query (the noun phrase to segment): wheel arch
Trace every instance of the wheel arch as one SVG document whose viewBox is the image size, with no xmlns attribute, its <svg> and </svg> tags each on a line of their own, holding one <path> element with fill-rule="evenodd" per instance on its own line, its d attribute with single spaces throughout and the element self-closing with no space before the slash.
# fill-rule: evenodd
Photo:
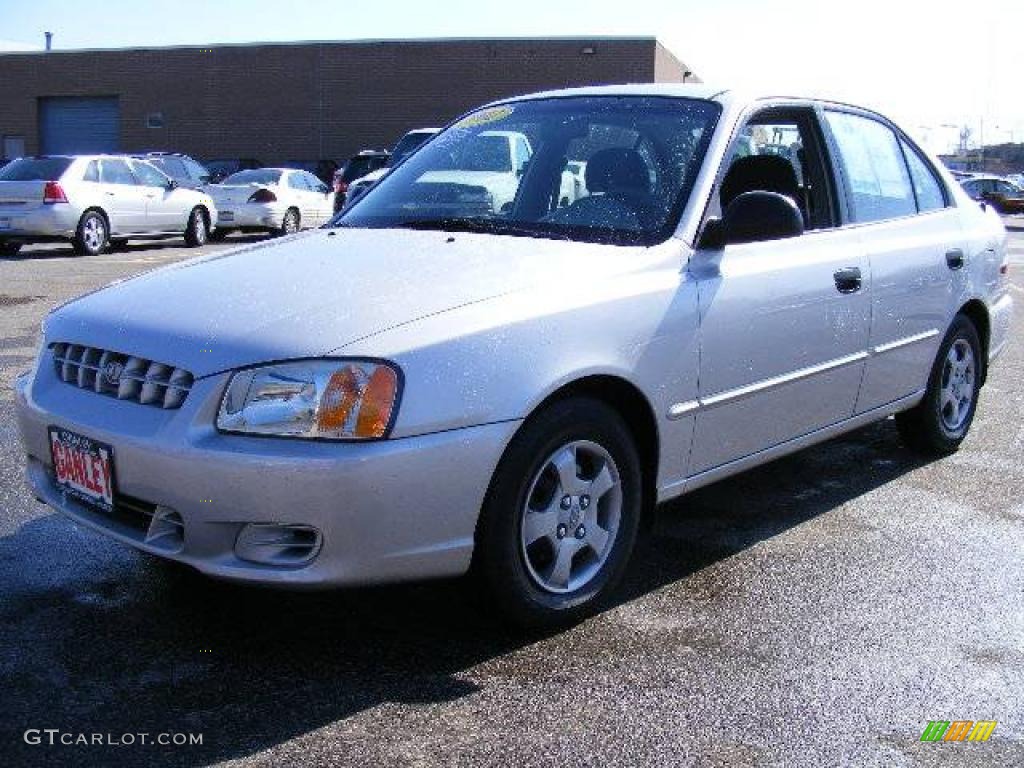
<svg viewBox="0 0 1024 768">
<path fill-rule="evenodd" d="M 977 331 L 982 348 L 981 373 L 981 383 L 984 384 L 988 374 L 988 361 L 991 327 L 991 323 L 987 306 L 979 299 L 975 298 L 968 301 L 958 309 L 958 313 L 967 317 L 972 323 Z"/>
<path fill-rule="evenodd" d="M 610 374 L 590 374 L 562 384 L 533 408 L 527 419 L 556 402 L 577 397 L 587 397 L 603 402 L 621 415 L 635 442 L 640 457 L 643 476 L 644 523 L 649 526 L 653 521 L 653 511 L 657 496 L 657 480 L 660 458 L 659 434 L 655 412 L 647 396 L 634 384 L 621 376 Z"/>
</svg>

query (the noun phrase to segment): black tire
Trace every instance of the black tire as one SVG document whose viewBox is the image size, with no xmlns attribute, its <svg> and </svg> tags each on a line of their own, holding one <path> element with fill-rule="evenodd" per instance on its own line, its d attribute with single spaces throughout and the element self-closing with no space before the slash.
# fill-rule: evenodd
<svg viewBox="0 0 1024 768">
<path fill-rule="evenodd" d="M 602 608 L 623 576 L 637 538 L 642 511 L 642 476 L 639 456 L 630 431 L 619 414 L 603 402 L 587 398 L 575 398 L 553 404 L 529 418 L 505 451 L 489 487 L 477 531 L 472 573 L 486 590 L 489 605 L 496 607 L 504 617 L 523 627 L 550 628 L 573 623 Z M 529 493 L 537 491 L 533 479 L 542 477 L 550 457 L 575 440 L 598 445 L 610 455 L 618 472 L 621 507 L 616 535 L 609 542 L 606 556 L 586 582 L 573 591 L 552 592 L 541 584 L 521 538 Z M 585 516 L 577 502 L 568 510 L 573 516 L 567 525 L 582 528 Z M 573 534 L 560 523 L 558 539 L 571 539 Z M 547 537 L 544 546 L 561 546 L 561 542 Z M 602 514 L 595 499 L 593 513 Z M 553 498 L 563 493 L 555 488 Z M 590 551 L 579 550 L 589 557 Z"/>
<path fill-rule="evenodd" d="M 223 241 L 231 234 L 232 230 L 218 227 L 218 228 L 209 233 L 209 241 L 219 242 Z"/>
<path fill-rule="evenodd" d="M 104 252 L 109 244 L 109 228 L 105 217 L 96 210 L 88 210 L 82 216 L 76 230 L 76 234 L 72 242 L 75 253 L 79 255 L 98 255 Z"/>
<path fill-rule="evenodd" d="M 0 256 L 5 257 L 13 257 L 18 255 L 22 247 L 22 243 L 0 241 Z"/>
<path fill-rule="evenodd" d="M 187 226 L 184 235 L 185 242 L 190 247 L 200 247 L 206 244 L 209 236 L 209 226 L 206 214 L 202 208 L 196 207 L 192 211 L 189 217 Z"/>
<path fill-rule="evenodd" d="M 283 236 L 295 233 L 299 231 L 301 222 L 300 214 L 298 210 L 294 208 L 289 208 L 286 212 L 282 222 L 282 226 L 274 233 L 279 236 Z"/>
<path fill-rule="evenodd" d="M 943 456 L 955 452 L 968 434 L 977 406 L 985 362 L 982 357 L 982 349 L 977 330 L 972 321 L 960 313 L 955 318 L 940 347 L 932 367 L 924 397 L 916 407 L 895 415 L 897 428 L 904 443 L 913 450 L 928 456 Z M 944 388 L 950 386 L 951 377 L 956 378 L 948 359 L 955 345 L 959 351 L 969 348 L 972 358 L 970 365 L 970 382 L 961 379 L 959 391 L 970 398 L 962 407 L 952 406 L 944 396 Z"/>
</svg>

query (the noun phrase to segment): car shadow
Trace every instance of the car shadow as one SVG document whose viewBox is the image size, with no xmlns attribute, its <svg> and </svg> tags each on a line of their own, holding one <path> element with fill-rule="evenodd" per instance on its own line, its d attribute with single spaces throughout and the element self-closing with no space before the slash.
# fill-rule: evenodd
<svg viewBox="0 0 1024 768">
<path fill-rule="evenodd" d="M 166 250 L 185 249 L 186 245 L 183 238 L 173 238 L 165 240 L 130 240 L 126 244 L 112 247 L 100 256 L 91 258 L 100 259 L 113 256 L 146 252 L 158 252 Z M 23 248 L 16 256 L 1 256 L 0 262 L 6 262 L 68 258 L 86 258 L 77 255 L 70 244 L 61 243 Z M 267 240 L 272 235 L 261 233 L 241 233 L 230 235 L 221 241 L 212 241 L 206 246 L 194 249 L 196 256 L 208 251 L 210 246 L 219 245 L 226 246 L 241 245 Z"/>
<path fill-rule="evenodd" d="M 543 638 L 511 631 L 489 614 L 463 581 L 320 593 L 292 593 L 215 583 L 181 567 L 139 555 L 99 535 L 77 528 L 55 513 L 33 518 L 0 542 L 0 623 L 7 637 L 0 651 L 0 671 L 6 710 L 2 728 L 7 764 L 107 764 L 113 748 L 31 746 L 22 739 L 27 728 L 58 728 L 65 732 L 109 734 L 179 732 L 203 733 L 203 744 L 184 747 L 117 747 L 116 754 L 121 765 L 204 764 L 248 756 L 382 704 L 428 704 L 470 697 L 480 689 L 467 673 L 475 666 Z M 827 512 L 921 465 L 921 461 L 900 447 L 892 423 L 883 422 L 703 489 L 663 507 L 626 580 L 620 603 L 639 599 L 663 585 L 681 581 L 710 565 Z"/>
</svg>

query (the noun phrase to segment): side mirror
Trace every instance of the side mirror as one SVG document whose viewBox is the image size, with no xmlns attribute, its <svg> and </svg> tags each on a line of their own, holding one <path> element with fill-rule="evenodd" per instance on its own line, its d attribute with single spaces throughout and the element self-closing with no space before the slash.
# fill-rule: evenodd
<svg viewBox="0 0 1024 768">
<path fill-rule="evenodd" d="M 783 239 L 801 236 L 805 230 L 803 216 L 794 201 L 788 197 L 777 193 L 762 191 L 754 191 L 738 195 L 727 207 L 721 220 L 711 220 L 707 222 L 699 244 L 701 248 L 719 250 L 727 245 Z"/>
<path fill-rule="evenodd" d="M 167 181 L 166 188 L 169 190 L 175 190 L 178 186 L 178 182 L 170 177 Z"/>
</svg>

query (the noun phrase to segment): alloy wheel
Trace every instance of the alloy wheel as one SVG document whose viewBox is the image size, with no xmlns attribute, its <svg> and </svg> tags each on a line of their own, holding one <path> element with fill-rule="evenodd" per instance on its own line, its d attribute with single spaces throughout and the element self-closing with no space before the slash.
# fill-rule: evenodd
<svg viewBox="0 0 1024 768">
<path fill-rule="evenodd" d="M 939 401 L 940 416 L 944 426 L 953 433 L 960 428 L 966 420 L 970 412 L 974 397 L 976 370 L 973 351 L 968 341 L 959 337 L 950 347 L 943 365 Z"/>
<path fill-rule="evenodd" d="M 105 226 L 101 218 L 97 216 L 90 216 L 83 224 L 82 240 L 90 251 L 95 252 L 101 248 L 106 239 L 106 233 Z"/>
<path fill-rule="evenodd" d="M 520 545 L 527 572 L 536 585 L 547 592 L 560 593 L 573 592 L 585 586 L 595 578 L 613 550 L 621 521 L 623 500 L 620 473 L 611 453 L 595 442 L 577 440 L 564 445 L 552 453 L 541 466 L 530 484 L 520 521 Z"/>
</svg>

